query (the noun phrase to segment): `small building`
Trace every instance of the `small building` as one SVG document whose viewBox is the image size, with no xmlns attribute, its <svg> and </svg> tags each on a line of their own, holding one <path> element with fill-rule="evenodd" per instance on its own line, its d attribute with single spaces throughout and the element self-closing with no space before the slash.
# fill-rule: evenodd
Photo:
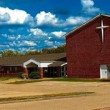
<svg viewBox="0 0 110 110">
<path fill-rule="evenodd" d="M 0 76 L 17 76 L 19 72 L 23 72 L 27 74 L 28 76 L 31 72 L 36 71 L 40 71 L 41 78 L 48 77 L 65 77 L 66 75 L 66 64 L 67 66 L 66 58 L 66 54 L 64 53 L 60 53 L 56 54 L 52 54 L 38 55 L 34 55 L 22 56 L 6 57 L 1 57 L 0 60 Z"/>
<path fill-rule="evenodd" d="M 79 27 L 70 32 L 66 35 L 67 59 L 67 75 L 68 77 L 79 78 L 100 78 L 105 79 L 110 78 L 110 16 L 108 15 L 106 15 L 100 14 L 82 25 Z"/>
</svg>

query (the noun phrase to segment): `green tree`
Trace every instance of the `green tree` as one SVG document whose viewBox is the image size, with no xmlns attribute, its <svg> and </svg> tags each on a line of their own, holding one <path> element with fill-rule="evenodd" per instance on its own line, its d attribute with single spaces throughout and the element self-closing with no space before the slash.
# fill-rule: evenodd
<svg viewBox="0 0 110 110">
<path fill-rule="evenodd" d="M 28 51 L 24 54 L 27 55 L 37 55 L 41 53 L 42 52 L 35 50 L 37 51 Z"/>
<path fill-rule="evenodd" d="M 0 52 L 0 56 L 3 57 L 17 56 L 26 55 L 34 55 L 47 54 L 57 53 L 61 53 L 66 52 L 66 45 L 62 45 L 64 46 L 60 46 L 56 48 L 45 49 L 47 48 L 41 50 L 41 51 L 36 50 L 34 51 L 28 51 L 25 53 L 21 53 L 17 51 L 8 50 Z"/>
<path fill-rule="evenodd" d="M 8 51 L 3 51 L 0 53 L 2 57 L 15 56 L 14 52 L 11 50 L 6 50 Z"/>
<path fill-rule="evenodd" d="M 23 54 L 17 51 L 7 50 L 5 51 L 0 52 L 0 56 L 3 57 L 9 57 L 14 56 L 23 55 Z"/>
</svg>

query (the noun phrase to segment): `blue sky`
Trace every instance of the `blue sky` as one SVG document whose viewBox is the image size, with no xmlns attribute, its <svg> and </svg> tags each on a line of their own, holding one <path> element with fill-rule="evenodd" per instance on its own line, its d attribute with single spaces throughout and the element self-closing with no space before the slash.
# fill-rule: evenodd
<svg viewBox="0 0 110 110">
<path fill-rule="evenodd" d="M 110 0 L 0 0 L 0 51 L 8 50 L 9 49 L 22 52 L 25 52 L 29 50 L 40 50 L 44 48 L 50 48 L 54 47 L 55 48 L 64 44 L 65 40 L 64 35 L 68 32 L 72 30 L 83 23 L 100 13 L 110 14 L 110 7 L 109 9 Z"/>
</svg>

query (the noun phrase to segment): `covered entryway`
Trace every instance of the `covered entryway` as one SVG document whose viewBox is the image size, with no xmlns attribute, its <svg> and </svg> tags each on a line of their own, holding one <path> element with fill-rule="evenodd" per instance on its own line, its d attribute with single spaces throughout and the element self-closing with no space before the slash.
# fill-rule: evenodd
<svg viewBox="0 0 110 110">
<path fill-rule="evenodd" d="M 38 71 L 38 65 L 33 63 L 31 63 L 27 65 L 28 73 L 29 75 L 31 72 Z"/>
<path fill-rule="evenodd" d="M 67 67 L 66 66 L 62 66 L 61 69 L 61 77 L 66 77 L 67 73 Z"/>
<path fill-rule="evenodd" d="M 49 68 L 44 68 L 44 77 L 59 77 L 59 72 L 57 71 L 61 68 L 57 67 L 47 67 Z"/>
<path fill-rule="evenodd" d="M 32 59 L 31 59 L 25 62 L 24 63 L 23 65 L 25 73 L 29 74 L 28 75 L 32 72 L 37 71 L 41 72 L 40 73 L 41 78 L 45 77 L 44 76 L 44 72 L 46 67 L 47 69 L 49 64 L 50 66 L 51 62 L 40 62 L 36 60 Z"/>
<path fill-rule="evenodd" d="M 35 60 L 31 59 L 29 60 L 28 61 L 24 63 L 24 67 L 28 75 L 32 72 L 37 71 L 39 71 L 39 68 L 38 70 L 40 63 Z"/>
<path fill-rule="evenodd" d="M 66 77 L 67 73 L 67 63 L 62 61 L 58 61 L 56 62 L 55 62 L 49 65 L 47 69 L 46 70 L 45 72 L 44 70 L 44 76 L 47 77 Z"/>
<path fill-rule="evenodd" d="M 65 64 L 64 62 L 61 66 L 61 77 L 66 77 L 67 75 L 67 61 Z"/>
<path fill-rule="evenodd" d="M 100 65 L 100 78 L 103 79 L 109 79 L 110 77 L 110 65 Z"/>
</svg>

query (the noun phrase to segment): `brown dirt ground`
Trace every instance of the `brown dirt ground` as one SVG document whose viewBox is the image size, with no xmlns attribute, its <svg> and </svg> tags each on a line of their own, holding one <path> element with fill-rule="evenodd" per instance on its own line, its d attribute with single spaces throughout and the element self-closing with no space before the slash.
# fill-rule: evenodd
<svg viewBox="0 0 110 110">
<path fill-rule="evenodd" d="M 49 81 L 45 81 L 43 82 L 39 82 L 23 84 L 16 85 L 14 84 L 10 84 L 0 83 L 0 98 L 7 97 L 27 96 L 34 95 L 50 94 L 55 93 L 75 92 L 95 92 L 95 94 L 94 95 L 86 96 L 81 96 L 69 98 L 55 99 L 51 100 L 33 101 L 27 102 L 23 102 L 4 104 L 0 104 L 0 110 L 110 110 L 110 82 L 100 83 L 102 82 L 63 82 Z"/>
</svg>

